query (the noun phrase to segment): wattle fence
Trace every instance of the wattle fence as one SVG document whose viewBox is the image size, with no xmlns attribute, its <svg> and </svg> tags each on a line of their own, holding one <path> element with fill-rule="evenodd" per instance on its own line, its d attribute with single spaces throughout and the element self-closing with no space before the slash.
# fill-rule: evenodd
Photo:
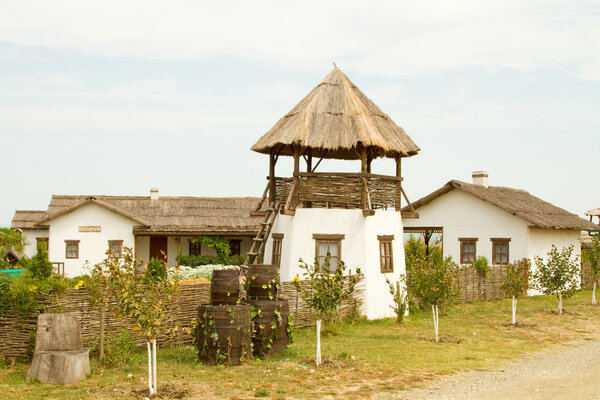
<svg viewBox="0 0 600 400">
<path fill-rule="evenodd" d="M 40 307 L 36 314 L 24 320 L 20 314 L 0 315 L 0 357 L 31 357 L 35 340 L 35 335 L 37 316 L 40 312 L 74 312 L 79 316 L 84 347 L 90 348 L 97 343 L 100 329 L 100 314 L 91 303 L 89 295 L 85 288 L 68 289 L 59 296 L 55 295 L 40 297 L 39 301 Z M 160 345 L 193 343 L 193 329 L 191 334 L 186 333 L 180 328 L 193 327 L 197 314 L 196 310 L 198 305 L 210 303 L 210 283 L 196 283 L 179 286 L 179 296 L 170 308 L 172 322 L 165 327 L 179 327 L 175 333 L 157 338 Z M 314 320 L 310 309 L 298 294 L 294 286 L 289 281 L 281 284 L 280 296 L 287 297 L 289 301 L 290 312 L 294 313 L 294 327 L 303 327 L 312 325 Z M 360 283 L 350 299 L 343 302 L 340 308 L 340 313 L 343 318 L 353 314 L 360 306 L 362 296 L 362 287 Z M 130 330 L 134 325 L 129 319 L 119 319 L 109 312 L 106 315 L 106 331 L 115 333 L 122 329 Z M 145 337 L 138 336 L 133 334 L 139 346 L 145 346 Z M 306 285 L 306 281 L 301 281 L 301 285 Z"/>
</svg>

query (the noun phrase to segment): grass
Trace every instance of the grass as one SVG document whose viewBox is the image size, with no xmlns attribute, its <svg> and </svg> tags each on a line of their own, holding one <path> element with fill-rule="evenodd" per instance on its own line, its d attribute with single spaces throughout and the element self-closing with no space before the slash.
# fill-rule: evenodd
<svg viewBox="0 0 600 400">
<path fill-rule="evenodd" d="M 276 356 L 237 367 L 208 366 L 196 362 L 196 349 L 190 345 L 161 349 L 158 353 L 159 394 L 161 398 L 180 398 L 193 397 L 235 399 L 270 398 L 274 399 L 340 397 L 355 399 L 367 397 L 374 392 L 393 392 L 437 376 L 464 370 L 488 369 L 527 353 L 545 349 L 554 350 L 581 340 L 598 339 L 600 306 L 590 305 L 591 292 L 584 291 L 565 301 L 565 315 L 555 315 L 556 299 L 550 295 L 519 299 L 516 328 L 510 325 L 511 308 L 509 299 L 458 305 L 440 317 L 440 333 L 445 342 L 433 343 L 433 323 L 430 312 L 420 311 L 409 316 L 403 325 L 397 325 L 393 319 L 344 323 L 334 329 L 326 329 L 322 338 L 323 365 L 317 369 L 314 365 L 315 341 L 315 328 L 298 329 L 295 333 L 295 342 L 285 351 Z M 128 366 L 104 370 L 92 359 L 92 374 L 88 379 L 76 385 L 57 387 L 23 380 L 28 364 L 0 367 L 0 389 L 3 399 L 109 399 L 145 398 L 147 385 L 146 353 L 140 350 Z"/>
</svg>

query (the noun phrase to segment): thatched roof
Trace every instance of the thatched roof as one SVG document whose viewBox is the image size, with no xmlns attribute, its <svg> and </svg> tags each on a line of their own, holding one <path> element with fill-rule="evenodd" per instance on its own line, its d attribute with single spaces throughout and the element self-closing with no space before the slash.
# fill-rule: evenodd
<svg viewBox="0 0 600 400">
<path fill-rule="evenodd" d="M 498 207 L 510 214 L 517 216 L 532 224 L 535 228 L 552 229 L 567 229 L 593 231 L 600 231 L 600 227 L 561 208 L 557 207 L 534 196 L 523 190 L 494 186 L 483 186 L 452 180 L 441 188 L 422 198 L 413 203 L 413 207 L 417 209 L 431 202 L 444 194 L 456 189 L 472 195 Z M 409 211 L 407 206 L 402 211 Z"/>
<path fill-rule="evenodd" d="M 337 67 L 287 114 L 276 123 L 274 127 L 261 137 L 251 149 L 257 152 L 268 154 L 274 149 L 284 155 L 293 155 L 291 145 L 298 145 L 305 149 L 310 148 L 314 156 L 341 159 L 360 159 L 357 149 L 363 146 L 369 149 L 373 156 L 382 157 L 408 157 L 418 153 L 419 149 L 403 129 L 398 126 L 373 102 L 362 93 Z"/>
<path fill-rule="evenodd" d="M 34 210 L 16 210 L 11 225 L 11 229 L 23 229 L 34 228 L 40 220 L 46 216 L 46 211 Z"/>
<path fill-rule="evenodd" d="M 53 195 L 46 216 L 39 220 L 40 224 L 70 212 L 86 204 L 93 203 L 133 220 L 139 224 L 134 229 L 134 233 L 167 234 L 255 234 L 260 227 L 261 217 L 254 217 L 249 214 L 256 208 L 260 199 L 252 197 L 236 198 L 176 197 L 163 196 L 156 200 L 151 200 L 149 196 L 94 196 L 72 195 Z"/>
<path fill-rule="evenodd" d="M 590 216 L 599 216 L 600 218 L 600 208 L 594 208 L 596 209 L 589 210 L 584 213 L 585 215 Z"/>
</svg>

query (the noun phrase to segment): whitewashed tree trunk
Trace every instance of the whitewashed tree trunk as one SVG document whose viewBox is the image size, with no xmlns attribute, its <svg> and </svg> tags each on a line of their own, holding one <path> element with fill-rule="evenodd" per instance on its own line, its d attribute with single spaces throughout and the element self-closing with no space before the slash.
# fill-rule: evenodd
<svg viewBox="0 0 600 400">
<path fill-rule="evenodd" d="M 593 289 L 592 300 L 592 304 L 596 305 L 596 294 L 595 296 L 597 282 L 595 281 L 594 280 Z"/>
<path fill-rule="evenodd" d="M 104 340 L 106 313 L 105 307 L 102 307 L 101 310 L 100 326 L 99 347 L 99 360 L 102 365 L 104 365 L 105 358 L 104 349 Z"/>
<path fill-rule="evenodd" d="M 153 341 L 153 388 L 155 395 L 157 392 L 157 365 L 156 358 L 157 354 L 156 345 L 156 338 L 154 338 Z"/>
<path fill-rule="evenodd" d="M 147 340 L 148 362 L 148 380 L 149 396 L 153 396 L 156 392 L 156 386 L 155 388 L 156 383 L 155 376 L 156 370 L 155 365 L 156 361 L 155 352 L 156 349 L 155 344 L 155 339 L 152 347 L 151 340 Z M 154 346 L 154 352 L 151 350 Z M 153 384 L 154 381 L 154 386 Z"/>
<path fill-rule="evenodd" d="M 512 325 L 516 325 L 516 316 L 517 302 L 517 298 L 514 296 L 512 296 Z"/>
<path fill-rule="evenodd" d="M 321 319 L 318 319 L 316 322 L 317 345 L 316 360 L 316 364 L 318 367 L 321 363 L 321 348 L 320 341 L 321 323 Z"/>
<path fill-rule="evenodd" d="M 434 323 L 435 339 L 436 342 L 439 342 L 439 321 L 438 306 L 436 305 L 432 305 L 432 311 Z"/>
<path fill-rule="evenodd" d="M 558 297 L 558 312 L 557 312 L 560 316 L 562 313 L 562 292 L 559 292 Z"/>
</svg>

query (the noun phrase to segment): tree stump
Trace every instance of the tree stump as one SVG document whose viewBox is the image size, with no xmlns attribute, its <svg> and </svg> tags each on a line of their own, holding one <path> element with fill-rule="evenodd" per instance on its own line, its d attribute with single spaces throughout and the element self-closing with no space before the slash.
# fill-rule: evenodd
<svg viewBox="0 0 600 400">
<path fill-rule="evenodd" d="M 35 351 L 32 363 L 26 375 L 26 379 L 36 379 L 43 383 L 58 384 L 69 384 L 76 383 L 83 379 L 90 371 L 88 350 L 83 348 L 79 321 L 75 313 L 45 313 L 38 316 Z"/>
</svg>

